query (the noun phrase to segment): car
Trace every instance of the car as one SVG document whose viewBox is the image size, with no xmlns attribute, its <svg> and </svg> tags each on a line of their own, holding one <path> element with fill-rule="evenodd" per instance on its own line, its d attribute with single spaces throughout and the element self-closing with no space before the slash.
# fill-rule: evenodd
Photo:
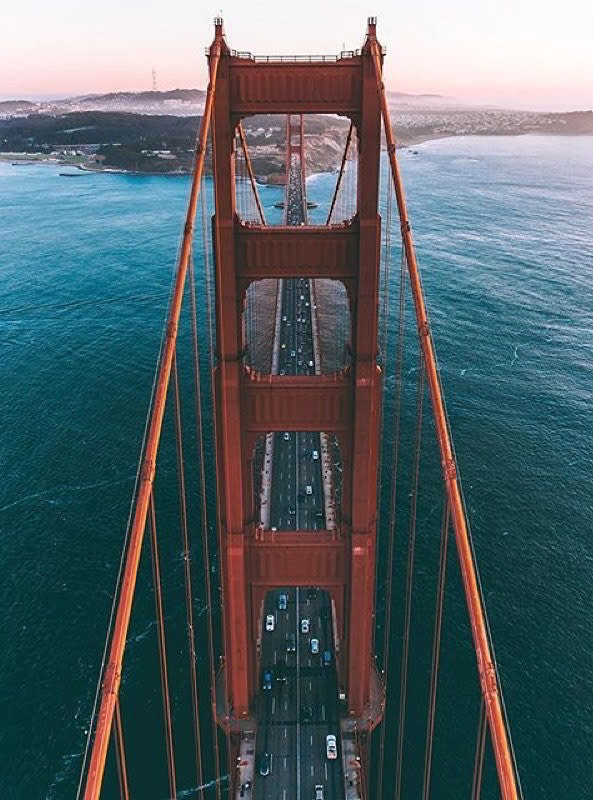
<svg viewBox="0 0 593 800">
<path fill-rule="evenodd" d="M 318 460 L 319 458 L 319 451 L 317 450 L 313 450 L 311 455 L 313 460 Z"/>
<path fill-rule="evenodd" d="M 290 436 L 289 432 L 285 432 L 283 435 L 283 437 L 284 441 L 288 441 L 290 440 Z"/>
<path fill-rule="evenodd" d="M 272 687 L 273 675 L 272 671 L 269 669 L 265 669 L 263 673 L 262 684 L 262 690 L 271 690 Z"/>
<path fill-rule="evenodd" d="M 276 681 L 281 682 L 287 682 L 286 661 L 282 659 L 278 659 L 276 663 L 275 674 Z"/>
<path fill-rule="evenodd" d="M 319 652 L 319 640 L 316 638 L 312 638 L 310 641 L 310 645 L 311 653 L 314 654 L 318 654 Z"/>
<path fill-rule="evenodd" d="M 332 760 L 336 760 L 338 755 L 337 750 L 337 743 L 336 736 L 332 734 L 328 734 L 326 737 L 326 753 L 327 759 Z"/>
<path fill-rule="evenodd" d="M 296 352 L 294 349 L 290 351 L 290 354 L 292 358 L 296 357 Z"/>
<path fill-rule="evenodd" d="M 312 721 L 313 717 L 313 710 L 311 706 L 307 705 L 302 705 L 300 711 L 300 719 L 301 723 L 308 723 Z"/>
<path fill-rule="evenodd" d="M 286 641 L 286 652 L 296 652 L 296 647 L 295 634 L 287 634 Z"/>
<path fill-rule="evenodd" d="M 319 784 L 315 786 L 315 796 L 314 800 L 324 800 L 324 790 L 322 785 Z"/>
<path fill-rule="evenodd" d="M 265 776 L 269 775 L 271 771 L 271 761 L 270 754 L 264 753 L 259 757 L 258 770 L 260 775 Z"/>
<path fill-rule="evenodd" d="M 331 664 L 332 658 L 331 651 L 327 650 L 326 649 L 323 653 L 322 658 L 322 662 L 323 666 L 328 666 Z"/>
<path fill-rule="evenodd" d="M 266 631 L 271 632 L 273 632 L 275 628 L 275 618 L 273 614 L 267 614 L 265 624 Z"/>
<path fill-rule="evenodd" d="M 309 633 L 310 629 L 310 621 L 308 618 L 305 618 L 301 619 L 301 634 L 305 634 Z"/>
<path fill-rule="evenodd" d="M 278 609 L 281 610 L 286 610 L 287 606 L 287 596 L 285 593 L 281 593 L 278 598 Z"/>
<path fill-rule="evenodd" d="M 282 321 L 285 322 L 287 321 L 287 316 L 285 315 L 282 316 Z"/>
<path fill-rule="evenodd" d="M 338 694 L 338 698 L 340 702 L 345 702 L 346 700 L 346 693 L 343 687 L 340 687 L 339 690 Z"/>
<path fill-rule="evenodd" d="M 295 515 L 296 513 L 296 509 L 292 508 L 289 508 L 288 510 L 288 514 L 291 515 Z"/>
<path fill-rule="evenodd" d="M 311 368 L 315 367 L 314 366 L 314 364 L 313 360 L 309 360 L 308 362 L 308 366 Z"/>
<path fill-rule="evenodd" d="M 281 343 L 281 347 L 282 349 L 286 349 L 286 343 Z"/>
<path fill-rule="evenodd" d="M 283 370 L 280 370 L 279 374 L 282 376 L 286 374 L 285 371 L 286 370 L 281 369 Z"/>
<path fill-rule="evenodd" d="M 310 485 L 306 485 L 305 488 L 305 493 L 306 495 L 311 496 L 313 493 L 313 487 Z"/>
</svg>

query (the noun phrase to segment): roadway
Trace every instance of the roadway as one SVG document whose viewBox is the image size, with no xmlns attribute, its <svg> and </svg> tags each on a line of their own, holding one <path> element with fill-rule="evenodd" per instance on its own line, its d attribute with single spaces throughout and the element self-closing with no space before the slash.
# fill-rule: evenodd
<svg viewBox="0 0 593 800">
<path fill-rule="evenodd" d="M 259 691 L 256 701 L 257 731 L 253 797 L 257 800 L 315 800 L 315 786 L 322 786 L 324 800 L 344 800 L 340 737 L 338 688 L 330 597 L 322 589 L 298 587 L 270 591 L 265 599 L 261 637 Z M 326 526 L 320 432 L 279 432 L 274 433 L 271 474 L 269 527 L 273 530 L 324 530 Z M 275 344 L 278 348 L 277 375 L 314 375 L 316 371 L 313 341 L 311 281 L 293 277 L 282 281 L 280 317 Z M 285 224 L 300 225 L 306 222 L 306 203 L 299 159 L 293 156 L 286 193 Z M 329 733 L 336 736 L 338 747 L 337 759 L 327 759 L 326 737 Z M 268 615 L 273 617 L 274 631 L 265 629 Z M 303 618 L 309 621 L 309 631 L 303 632 L 301 626 Z M 280 601 L 280 595 L 286 596 L 286 608 Z"/>
<path fill-rule="evenodd" d="M 316 785 L 322 785 L 325 800 L 344 800 L 338 705 L 338 689 L 329 595 L 321 589 L 299 587 L 269 592 L 265 602 L 261 652 L 260 688 L 256 708 L 258 723 L 254 793 L 255 800 L 314 800 Z M 329 734 L 335 735 L 338 743 L 338 758 L 327 759 L 325 738 Z M 274 631 L 266 630 L 266 615 L 273 615 Z M 302 619 L 309 620 L 309 633 L 303 633 L 301 627 Z M 287 598 L 286 609 L 280 608 L 279 599 L 282 594 Z M 312 652 L 311 641 L 317 639 L 319 652 Z M 329 664 L 323 664 L 325 650 L 331 654 Z M 263 772 L 269 769 L 269 774 L 261 775 L 263 761 Z"/>
<path fill-rule="evenodd" d="M 270 528 L 274 530 L 322 530 L 326 528 L 324 491 L 322 475 L 321 443 L 319 432 L 278 432 L 274 434 L 271 487 Z M 281 295 L 281 311 L 279 331 L 279 346 L 278 375 L 315 375 L 312 318 L 313 308 L 310 279 L 283 279 Z M 289 225 L 300 225 L 306 222 L 306 201 L 302 185 L 298 157 L 293 156 L 286 194 L 285 223 Z"/>
</svg>

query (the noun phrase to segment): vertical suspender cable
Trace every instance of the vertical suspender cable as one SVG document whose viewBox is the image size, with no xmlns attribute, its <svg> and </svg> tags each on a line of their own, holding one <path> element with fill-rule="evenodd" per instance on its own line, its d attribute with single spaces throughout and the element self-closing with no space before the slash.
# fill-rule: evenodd
<svg viewBox="0 0 593 800">
<path fill-rule="evenodd" d="M 113 729 L 113 734 L 115 746 L 117 769 L 121 800 L 129 800 L 129 792 L 125 754 L 123 732 L 120 706 L 118 697 L 115 707 L 115 715 Z"/>
<path fill-rule="evenodd" d="M 480 707 L 474 764 L 474 768 L 471 795 L 471 800 L 479 800 L 481 793 L 483 769 L 485 751 L 486 733 L 486 718 L 484 701 L 481 699 Z"/>
<path fill-rule="evenodd" d="M 201 733 L 197 681 L 195 631 L 193 613 L 193 598 L 191 572 L 191 555 L 189 541 L 185 474 L 182 432 L 181 408 L 177 362 L 175 357 L 173 364 L 173 379 L 176 441 L 178 476 L 180 516 L 184 566 L 184 578 L 190 681 L 197 783 L 199 796 L 203 798 L 203 771 L 201 747 Z M 193 273 L 193 259 L 190 268 L 190 280 Z"/>
<path fill-rule="evenodd" d="M 400 678 L 399 716 L 398 727 L 395 781 L 395 799 L 399 800 L 401 792 L 403 764 L 404 738 L 406 715 L 407 681 L 412 604 L 413 582 L 414 574 L 417 507 L 422 439 L 423 405 L 425 389 L 425 374 L 423 358 L 420 351 L 418 373 L 416 413 L 416 426 L 410 510 L 405 600 L 404 626 Z"/>
<path fill-rule="evenodd" d="M 395 367 L 395 395 L 393 416 L 392 471 L 389 517 L 388 549 L 387 558 L 387 579 L 385 601 L 385 614 L 383 648 L 383 672 L 387 683 L 390 668 L 391 636 L 392 596 L 396 529 L 397 497 L 397 479 L 399 459 L 399 446 L 401 415 L 403 359 L 404 351 L 405 321 L 406 270 L 405 255 L 402 249 L 400 269 L 400 279 L 398 321 L 398 334 Z M 387 719 L 381 724 L 378 772 L 377 776 L 378 784 L 378 797 L 382 798 L 384 774 L 385 744 L 387 728 Z"/>
<path fill-rule="evenodd" d="M 170 695 L 169 689 L 164 621 L 164 616 L 158 547 L 156 520 L 156 515 L 153 492 L 150 497 L 149 506 L 149 520 L 151 555 L 156 616 L 162 697 L 168 774 L 170 797 L 176 799 L 176 778 Z"/>
<path fill-rule="evenodd" d="M 205 157 L 207 136 L 211 119 L 218 69 L 222 48 L 222 30 L 216 36 L 210 51 L 210 77 L 196 150 L 196 157 L 182 243 L 168 316 L 165 341 L 159 367 L 135 508 L 130 530 L 108 661 L 104 673 L 95 733 L 85 787 L 84 800 L 98 800 L 102 783 L 108 744 L 121 677 L 122 664 L 135 589 L 138 568 L 155 472 L 157 456 L 180 314 L 193 234 L 195 216 Z"/>
<path fill-rule="evenodd" d="M 330 224 L 332 216 L 335 206 L 344 172 L 347 157 L 351 139 L 353 130 L 353 123 L 351 122 L 348 132 L 343 155 L 335 189 L 326 222 L 326 226 Z"/>
<path fill-rule="evenodd" d="M 493 747 L 502 800 L 516 800 L 519 796 L 519 782 L 503 705 L 501 689 L 488 629 L 485 606 L 480 590 L 477 568 L 473 552 L 449 429 L 436 359 L 408 215 L 404 190 L 396 154 L 396 148 L 382 74 L 381 54 L 377 41 L 373 38 L 371 45 L 391 170 L 394 183 L 416 313 L 420 342 L 424 355 L 443 473 L 447 490 L 465 594 L 472 631 L 479 675 Z"/>
<path fill-rule="evenodd" d="M 202 557 L 205 582 L 207 607 L 206 614 L 208 645 L 209 675 L 211 704 L 212 742 L 214 754 L 215 778 L 215 789 L 217 800 L 220 800 L 220 785 L 221 773 L 217 723 L 215 718 L 216 702 L 216 675 L 212 613 L 214 608 L 210 572 L 211 567 L 210 562 L 209 533 L 206 482 L 206 467 L 205 462 L 201 383 L 200 378 L 200 352 L 198 334 L 196 292 L 193 258 L 190 262 L 190 284 L 192 339 L 194 364 L 196 435 L 199 457 L 199 480 L 200 492 Z M 203 236 L 207 237 L 205 200 L 203 200 L 202 212 L 203 226 Z M 205 241 L 205 267 L 208 275 L 209 262 L 207 246 Z M 209 295 L 209 286 L 206 291 Z"/>
<path fill-rule="evenodd" d="M 247 144 L 243 127 L 240 122 L 238 127 L 240 140 L 245 162 L 247 172 L 251 186 L 253 195 L 257 208 L 261 223 L 265 225 L 266 221 L 264 212 L 259 195 L 252 167 L 251 161 L 248 154 Z"/>
<path fill-rule="evenodd" d="M 422 800 L 429 800 L 430 792 L 434 731 L 436 703 L 440 656 L 440 650 L 444 596 L 446 580 L 447 553 L 450 516 L 448 500 L 444 492 L 443 505 L 443 516 L 441 530 L 441 539 L 437 585 L 437 591 L 433 640 L 429 702 L 425 749 L 425 758 Z"/>
</svg>

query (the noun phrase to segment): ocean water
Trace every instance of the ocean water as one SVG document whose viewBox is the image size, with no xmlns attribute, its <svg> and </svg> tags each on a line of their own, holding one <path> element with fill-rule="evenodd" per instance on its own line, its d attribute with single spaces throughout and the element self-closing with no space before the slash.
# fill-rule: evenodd
<svg viewBox="0 0 593 800">
<path fill-rule="evenodd" d="M 593 551 L 593 137 L 462 138 L 430 142 L 400 156 L 446 396 L 526 798 L 593 798 L 593 628 L 591 624 Z M 0 440 L 0 796 L 5 799 L 74 797 L 162 325 L 188 189 L 186 178 L 87 175 L 70 179 L 59 177 L 57 167 L 0 165 L 0 410 L 3 428 Z M 129 660 L 140 663 L 146 649 L 154 647 L 154 629 L 140 616 L 132 621 Z M 313 176 L 308 183 L 309 198 L 320 201 L 319 222 L 331 191 L 331 176 Z M 180 554 L 172 547 L 163 560 L 163 570 L 178 583 Z M 443 773 L 433 796 L 455 798 L 454 782 Z M 281 189 L 265 189 L 261 192 L 270 218 Z M 167 793 L 144 788 L 138 796 L 161 798 Z M 158 718 L 157 695 L 146 702 Z M 179 786 L 191 796 L 189 778 Z"/>
</svg>

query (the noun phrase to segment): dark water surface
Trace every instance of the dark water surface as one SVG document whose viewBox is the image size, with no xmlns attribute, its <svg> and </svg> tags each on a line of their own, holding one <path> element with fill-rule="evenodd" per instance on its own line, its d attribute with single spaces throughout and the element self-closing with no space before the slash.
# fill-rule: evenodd
<svg viewBox="0 0 593 800">
<path fill-rule="evenodd" d="M 593 798 L 593 630 L 591 625 L 593 548 L 593 138 L 470 138 L 428 143 L 401 158 L 438 353 L 526 798 Z M 186 179 L 90 175 L 70 180 L 58 177 L 58 167 L 0 165 L 0 409 L 3 429 L 0 439 L 0 798 L 73 798 L 95 684 L 169 287 L 188 189 Z M 130 661 L 140 660 L 145 647 L 155 648 L 150 615 L 132 623 Z M 334 179 L 317 175 L 307 183 L 310 198 L 326 202 Z M 458 797 L 454 782 L 440 774 L 434 797 Z M 179 584 L 180 560 L 176 550 L 162 566 Z M 262 191 L 269 215 L 281 189 Z M 166 792 L 143 790 L 139 796 L 161 798 Z M 190 779 L 180 786 L 192 797 Z"/>
</svg>

